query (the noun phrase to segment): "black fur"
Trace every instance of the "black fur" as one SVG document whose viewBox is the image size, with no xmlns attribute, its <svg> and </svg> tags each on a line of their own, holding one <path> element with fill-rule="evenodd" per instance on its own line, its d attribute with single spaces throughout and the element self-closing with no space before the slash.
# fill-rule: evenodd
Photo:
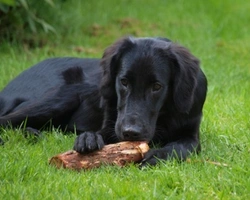
<svg viewBox="0 0 250 200">
<path fill-rule="evenodd" d="M 38 129 L 51 125 L 72 131 L 76 129 L 79 134 L 73 148 L 80 153 L 101 149 L 104 145 L 126 140 L 133 141 L 145 140 L 151 143 L 159 144 L 159 148 L 149 150 L 141 164 L 141 166 L 148 164 L 155 165 L 159 159 L 168 159 L 174 157 L 181 160 L 186 158 L 189 154 L 200 151 L 199 130 L 202 114 L 202 108 L 206 97 L 207 85 L 206 78 L 199 66 L 199 61 L 187 49 L 164 38 L 137 38 L 127 37 L 119 40 L 105 50 L 103 57 L 100 61 L 95 59 L 63 58 L 57 58 L 46 60 L 38 64 L 24 72 L 10 83 L 0 94 L 0 123 L 3 127 L 10 123 L 14 126 L 18 126 L 27 118 L 27 126 Z"/>
</svg>

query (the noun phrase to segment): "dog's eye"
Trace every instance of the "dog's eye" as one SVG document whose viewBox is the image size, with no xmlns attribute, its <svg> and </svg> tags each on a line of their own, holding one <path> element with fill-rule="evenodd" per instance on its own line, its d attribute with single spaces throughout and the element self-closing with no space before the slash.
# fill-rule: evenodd
<svg viewBox="0 0 250 200">
<path fill-rule="evenodd" d="M 126 87 L 128 86 L 128 80 L 126 78 L 122 78 L 121 80 L 121 84 Z"/>
<path fill-rule="evenodd" d="M 154 91 L 159 91 L 162 87 L 163 86 L 159 83 L 154 83 L 152 89 Z"/>
</svg>

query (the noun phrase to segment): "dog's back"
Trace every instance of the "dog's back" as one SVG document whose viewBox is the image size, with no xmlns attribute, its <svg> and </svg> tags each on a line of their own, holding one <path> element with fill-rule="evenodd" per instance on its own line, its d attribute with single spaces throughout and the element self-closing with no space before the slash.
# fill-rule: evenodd
<svg viewBox="0 0 250 200">
<path fill-rule="evenodd" d="M 69 85 L 79 84 L 78 89 L 82 83 L 83 92 L 91 93 L 93 89 L 98 87 L 100 78 L 99 59 L 89 59 L 73 58 L 67 57 L 69 58 L 54 58 L 45 60 L 24 71 L 18 76 L 9 83 L 0 93 L 0 125 L 2 125 L 1 122 L 5 122 L 8 118 L 9 122 L 12 123 L 12 118 L 15 118 L 22 109 L 30 108 L 38 102 L 47 97 L 49 100 L 50 95 L 55 95 L 62 93 L 64 86 Z M 76 89 L 72 89 L 72 96 L 77 93 Z M 66 94 L 65 99 L 70 98 L 70 94 Z M 44 105 L 49 103 L 44 101 Z M 87 85 L 92 87 L 87 88 Z M 37 112 L 34 109 L 33 112 Z M 52 98 L 56 99 L 55 96 Z M 61 108 L 64 109 L 68 108 Z"/>
</svg>

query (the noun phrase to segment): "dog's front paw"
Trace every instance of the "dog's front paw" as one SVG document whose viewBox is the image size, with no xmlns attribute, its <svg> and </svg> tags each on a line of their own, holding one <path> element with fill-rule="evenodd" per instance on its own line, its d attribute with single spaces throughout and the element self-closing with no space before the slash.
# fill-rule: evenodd
<svg viewBox="0 0 250 200">
<path fill-rule="evenodd" d="M 140 166 L 142 168 L 148 166 L 152 166 L 156 165 L 159 161 L 161 159 L 162 159 L 166 160 L 168 156 L 167 156 L 166 152 L 161 149 L 152 149 L 148 151 L 145 155 L 144 159 L 141 161 Z"/>
<path fill-rule="evenodd" d="M 80 153 L 91 152 L 95 150 L 102 149 L 104 145 L 104 143 L 103 139 L 101 135 L 93 132 L 85 132 L 81 134 L 76 138 L 73 149 L 78 152 Z"/>
</svg>

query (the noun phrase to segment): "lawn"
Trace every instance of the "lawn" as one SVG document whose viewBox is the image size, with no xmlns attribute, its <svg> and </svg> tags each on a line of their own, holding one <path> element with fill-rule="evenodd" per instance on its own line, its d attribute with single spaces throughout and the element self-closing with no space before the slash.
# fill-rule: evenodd
<svg viewBox="0 0 250 200">
<path fill-rule="evenodd" d="M 5 145 L 0 147 L 0 199 L 192 199 L 250 199 L 250 64 L 249 60 L 250 44 L 250 2 L 243 0 L 234 1 L 230 0 L 219 1 L 215 0 L 200 1 L 192 0 L 151 0 L 147 1 L 125 0 L 118 1 L 108 0 L 85 1 L 77 0 L 67 0 L 61 6 L 55 5 L 54 12 L 49 12 L 50 21 L 57 31 L 56 36 L 53 32 L 46 35 L 40 32 L 32 36 L 36 42 L 26 40 L 20 43 L 4 41 L 0 44 L 0 89 L 23 70 L 46 58 L 64 56 L 89 57 L 101 57 L 103 50 L 110 44 L 123 35 L 146 36 L 157 36 L 166 37 L 187 47 L 201 60 L 201 66 L 207 76 L 209 85 L 207 98 L 204 108 L 204 115 L 201 127 L 202 152 L 198 155 L 194 155 L 186 162 L 168 161 L 151 168 L 139 170 L 135 164 L 124 168 L 105 166 L 95 170 L 78 172 L 67 170 L 58 170 L 48 165 L 48 159 L 55 154 L 72 149 L 75 134 L 64 134 L 59 130 L 54 129 L 44 132 L 42 137 L 35 141 L 31 138 L 27 139 L 22 136 L 22 128 L 14 130 L 7 129 L 1 129 L 1 136 L 5 141 Z"/>
</svg>

